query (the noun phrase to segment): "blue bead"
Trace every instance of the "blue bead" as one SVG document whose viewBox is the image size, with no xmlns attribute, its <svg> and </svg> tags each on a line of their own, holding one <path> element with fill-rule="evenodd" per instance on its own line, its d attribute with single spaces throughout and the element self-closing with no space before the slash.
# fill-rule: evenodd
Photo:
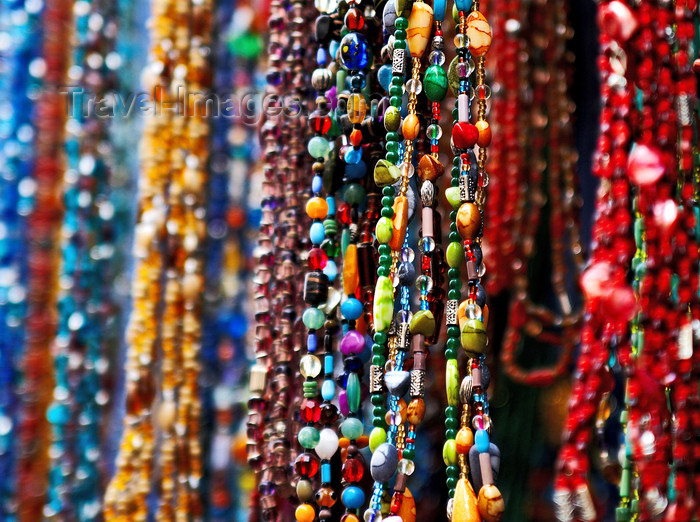
<svg viewBox="0 0 700 522">
<path fill-rule="evenodd" d="M 433 5 L 434 21 L 443 21 L 446 9 L 446 0 L 434 0 Z"/>
<path fill-rule="evenodd" d="M 63 404 L 54 404 L 48 408 L 47 413 L 47 417 L 49 421 L 53 424 L 59 425 L 63 425 L 67 423 L 70 419 L 70 413 L 67 406 Z"/>
<path fill-rule="evenodd" d="M 325 238 L 325 228 L 321 222 L 314 222 L 311 226 L 309 232 L 309 237 L 311 241 L 315 245 L 320 245 Z"/>
<path fill-rule="evenodd" d="M 324 357 L 324 373 L 327 375 L 332 375 L 333 371 L 334 363 L 334 358 L 332 354 L 326 354 Z"/>
<path fill-rule="evenodd" d="M 348 179 L 358 179 L 362 178 L 366 175 L 367 171 L 367 166 L 365 162 L 361 161 L 355 164 L 347 164 L 345 170 L 345 174 Z"/>
<path fill-rule="evenodd" d="M 321 466 L 321 481 L 323 484 L 327 484 L 331 482 L 331 467 L 330 463 L 322 463 Z"/>
<path fill-rule="evenodd" d="M 326 196 L 326 201 L 328 205 L 328 215 L 330 216 L 335 215 L 336 211 L 335 197 L 331 196 Z"/>
<path fill-rule="evenodd" d="M 307 351 L 311 352 L 315 352 L 317 348 L 317 336 L 314 334 L 312 334 L 307 336 Z"/>
<path fill-rule="evenodd" d="M 322 189 L 322 177 L 318 175 L 315 175 L 312 181 L 312 191 L 315 193 L 319 193 Z"/>
<path fill-rule="evenodd" d="M 348 164 L 357 164 L 361 161 L 362 157 L 362 149 L 360 148 L 348 147 L 345 152 L 344 161 Z"/>
<path fill-rule="evenodd" d="M 338 274 L 338 270 L 335 261 L 329 259 L 325 268 L 324 266 L 323 272 L 328 278 L 330 282 L 333 282 L 336 278 Z"/>
<path fill-rule="evenodd" d="M 335 395 L 335 384 L 333 380 L 328 379 L 328 380 L 323 381 L 322 387 L 321 389 L 321 393 L 323 400 L 330 401 L 334 399 Z"/>
<path fill-rule="evenodd" d="M 391 85 L 391 81 L 393 76 L 392 66 L 387 64 L 380 67 L 377 74 L 377 78 L 382 88 L 387 92 L 388 92 Z"/>
<path fill-rule="evenodd" d="M 336 40 L 332 40 L 329 45 L 329 55 L 331 56 L 335 56 L 337 55 L 337 51 L 339 47 L 340 43 Z"/>
<path fill-rule="evenodd" d="M 316 59 L 319 66 L 322 66 L 326 64 L 327 58 L 327 54 L 326 50 L 322 47 L 320 47 L 317 51 L 317 57 Z"/>
<path fill-rule="evenodd" d="M 364 503 L 365 496 L 363 491 L 358 487 L 352 486 L 345 489 L 342 493 L 341 499 L 346 508 L 353 509 L 357 509 L 361 508 Z"/>
<path fill-rule="evenodd" d="M 343 317 L 349 320 L 356 320 L 360 318 L 363 312 L 363 307 L 361 302 L 357 299 L 353 297 L 350 297 L 341 304 L 341 313 Z"/>
<path fill-rule="evenodd" d="M 477 430 L 474 439 L 476 448 L 479 453 L 488 453 L 490 443 L 488 434 L 485 430 L 481 429 Z"/>
<path fill-rule="evenodd" d="M 356 71 L 364 69 L 368 63 L 368 55 L 367 50 L 368 46 L 366 38 L 362 35 L 358 33 L 349 33 L 340 41 L 340 61 L 342 66 L 349 70 Z"/>
<path fill-rule="evenodd" d="M 455 3 L 456 6 L 459 11 L 467 12 L 470 11 L 473 3 L 473 0 L 456 0 Z"/>
</svg>

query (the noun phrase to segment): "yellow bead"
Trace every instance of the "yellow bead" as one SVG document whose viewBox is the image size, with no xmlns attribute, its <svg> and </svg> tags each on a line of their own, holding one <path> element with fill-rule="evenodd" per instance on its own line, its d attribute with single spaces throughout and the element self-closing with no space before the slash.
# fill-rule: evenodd
<svg viewBox="0 0 700 522">
<path fill-rule="evenodd" d="M 318 197 L 310 198 L 306 205 L 306 211 L 308 216 L 313 219 L 323 219 L 327 216 L 328 212 L 328 205 L 325 199 Z"/>
<path fill-rule="evenodd" d="M 495 485 L 483 485 L 478 496 L 478 506 L 479 512 L 484 521 L 485 522 L 499 522 L 502 520 L 505 509 L 505 504 L 501 493 Z"/>
<path fill-rule="evenodd" d="M 453 509 L 451 522 L 481 522 L 476 495 L 470 482 L 465 478 L 460 478 L 455 489 Z"/>
<path fill-rule="evenodd" d="M 347 106 L 348 116 L 351 123 L 356 124 L 362 123 L 365 118 L 367 106 L 364 96 L 358 93 L 355 93 L 350 95 Z"/>
<path fill-rule="evenodd" d="M 302 504 L 297 507 L 295 513 L 295 517 L 298 522 L 314 522 L 316 514 L 314 509 L 311 505 L 307 504 Z"/>
</svg>

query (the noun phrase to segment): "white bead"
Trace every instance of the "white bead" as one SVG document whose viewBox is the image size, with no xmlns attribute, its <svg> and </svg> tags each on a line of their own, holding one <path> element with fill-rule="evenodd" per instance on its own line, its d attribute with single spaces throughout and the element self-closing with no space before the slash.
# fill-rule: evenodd
<svg viewBox="0 0 700 522">
<path fill-rule="evenodd" d="M 458 97 L 458 120 L 461 122 L 469 122 L 469 99 L 467 94 L 460 94 Z"/>
<path fill-rule="evenodd" d="M 321 430 L 318 443 L 315 450 L 320 459 L 325 460 L 330 460 L 335 453 L 339 445 L 339 440 L 337 435 L 333 429 L 329 428 L 325 428 Z"/>
</svg>

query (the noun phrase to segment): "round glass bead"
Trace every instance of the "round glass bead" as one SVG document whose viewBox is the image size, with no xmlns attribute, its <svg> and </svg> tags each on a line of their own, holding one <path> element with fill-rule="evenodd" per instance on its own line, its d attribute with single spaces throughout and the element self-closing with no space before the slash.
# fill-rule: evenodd
<svg viewBox="0 0 700 522">
<path fill-rule="evenodd" d="M 429 139 L 433 139 L 438 140 L 442 137 L 442 129 L 440 125 L 432 124 L 428 126 L 426 130 L 426 134 Z"/>
<path fill-rule="evenodd" d="M 308 262 L 310 270 L 322 270 L 326 265 L 328 261 L 328 256 L 325 251 L 320 248 L 312 248 L 309 253 L 308 258 Z"/>
<path fill-rule="evenodd" d="M 363 426 L 362 422 L 358 418 L 350 417 L 345 419 L 341 425 L 341 432 L 343 436 L 351 440 L 355 440 L 361 437 L 363 433 Z"/>
<path fill-rule="evenodd" d="M 307 449 L 312 449 L 316 447 L 319 442 L 320 438 L 319 431 L 315 428 L 311 426 L 305 426 L 300 429 L 298 434 L 298 438 L 299 444 L 303 447 Z"/>
<path fill-rule="evenodd" d="M 314 355 L 308 354 L 302 357 L 299 364 L 300 368 L 300 372 L 303 377 L 312 379 L 317 377 L 321 373 L 322 369 L 322 365 L 320 359 Z"/>
<path fill-rule="evenodd" d="M 317 159 L 326 158 L 330 151 L 330 145 L 328 140 L 319 136 L 315 136 L 310 139 L 308 144 L 307 149 L 309 153 L 312 157 Z"/>
<path fill-rule="evenodd" d="M 422 92 L 422 83 L 418 80 L 412 78 L 406 82 L 405 87 L 407 92 L 417 95 Z"/>
<path fill-rule="evenodd" d="M 362 315 L 363 311 L 363 307 L 361 302 L 357 299 L 353 297 L 350 297 L 341 304 L 341 312 L 344 318 L 351 320 L 355 320 L 359 319 Z"/>
<path fill-rule="evenodd" d="M 403 458 L 399 462 L 397 468 L 399 472 L 409 476 L 413 474 L 415 470 L 415 462 L 409 459 Z"/>
<path fill-rule="evenodd" d="M 429 56 L 429 62 L 434 65 L 441 66 L 445 63 L 445 56 L 443 52 L 441 51 L 432 51 Z"/>
<path fill-rule="evenodd" d="M 303 312 L 302 317 L 302 321 L 308 330 L 318 330 L 322 328 L 325 322 L 325 315 L 322 311 L 315 307 L 309 307 Z"/>
<path fill-rule="evenodd" d="M 368 64 L 367 41 L 365 37 L 358 33 L 349 33 L 343 37 L 340 43 L 340 61 L 342 66 L 349 70 L 358 71 L 365 68 Z"/>
</svg>

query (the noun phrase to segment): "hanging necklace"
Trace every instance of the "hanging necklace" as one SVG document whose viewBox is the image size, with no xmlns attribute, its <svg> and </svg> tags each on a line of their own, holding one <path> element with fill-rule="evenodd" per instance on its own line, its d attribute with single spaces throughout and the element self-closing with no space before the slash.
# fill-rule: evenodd
<svg viewBox="0 0 700 522">
<path fill-rule="evenodd" d="M 56 334 L 55 311 L 58 265 L 58 236 L 62 213 L 59 197 L 62 177 L 62 152 L 65 121 L 64 101 L 60 89 L 64 83 L 68 62 L 65 44 L 69 39 L 71 24 L 70 2 L 58 0 L 45 5 L 42 15 L 44 32 L 43 51 L 45 68 L 42 95 L 38 98 L 35 116 L 36 136 L 36 152 L 33 175 L 37 188 L 34 207 L 27 221 L 29 246 L 28 299 L 25 335 L 25 351 L 23 361 L 24 387 L 21 408 L 22 420 L 18 434 L 20 442 L 17 483 L 18 509 L 18 521 L 32 521 L 40 519 L 44 503 L 48 472 L 49 427 L 47 423 L 46 410 L 51 399 L 52 381 L 50 344 Z"/>
</svg>

